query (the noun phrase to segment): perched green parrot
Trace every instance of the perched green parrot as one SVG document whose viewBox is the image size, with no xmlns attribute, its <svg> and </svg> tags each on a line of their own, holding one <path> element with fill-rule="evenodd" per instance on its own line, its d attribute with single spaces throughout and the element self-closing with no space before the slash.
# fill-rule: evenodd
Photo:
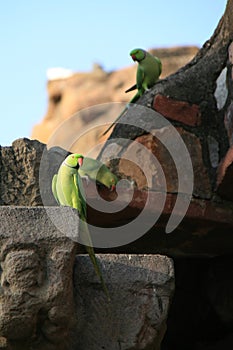
<svg viewBox="0 0 233 350">
<path fill-rule="evenodd" d="M 130 101 L 130 103 L 134 103 L 142 96 L 144 92 L 150 89 L 157 81 L 162 71 L 162 64 L 159 58 L 150 54 L 150 53 L 142 49 L 135 49 L 130 52 L 130 56 L 131 56 L 133 60 L 138 62 L 138 65 L 136 77 L 136 84 L 127 90 L 126 92 L 132 91 L 138 88 L 138 90 L 134 97 Z"/>
<path fill-rule="evenodd" d="M 115 190 L 116 185 L 118 181 L 118 179 L 109 169 L 106 165 L 95 159 L 87 157 L 86 156 L 83 160 L 82 166 L 80 167 L 78 171 L 81 177 L 87 177 L 92 180 L 97 182 L 98 183 L 102 184 L 111 190 Z"/>
<path fill-rule="evenodd" d="M 136 84 L 124 92 L 134 91 L 133 90 L 137 89 L 138 91 L 130 101 L 129 104 L 134 103 L 143 95 L 145 91 L 149 90 L 157 81 L 162 71 L 162 64 L 159 58 L 152 55 L 148 52 L 142 49 L 136 48 L 129 53 L 133 60 L 138 62 L 138 66 L 136 76 Z M 108 132 L 124 113 L 129 106 L 128 104 L 123 111 L 113 123 L 109 127 L 103 134 L 104 136 Z"/>
<path fill-rule="evenodd" d="M 82 155 L 75 153 L 77 154 L 71 154 L 65 158 L 59 169 L 58 173 L 53 176 L 52 183 L 52 191 L 55 198 L 58 204 L 65 206 L 69 206 L 78 210 L 79 215 L 82 221 L 80 222 L 83 224 L 80 230 L 80 235 L 85 234 L 89 244 L 85 246 L 88 253 L 95 269 L 96 273 L 100 279 L 101 283 L 106 294 L 109 299 L 108 290 L 106 286 L 99 266 L 96 258 L 92 244 L 90 235 L 86 221 L 87 215 L 86 206 L 86 202 L 84 197 L 84 191 L 81 178 L 77 170 L 82 166 L 84 157 Z"/>
</svg>

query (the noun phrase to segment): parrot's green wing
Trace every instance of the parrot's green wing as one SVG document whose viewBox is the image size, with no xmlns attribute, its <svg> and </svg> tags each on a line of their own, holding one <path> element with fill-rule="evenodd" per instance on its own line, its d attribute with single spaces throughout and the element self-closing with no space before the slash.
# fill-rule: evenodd
<svg viewBox="0 0 233 350">
<path fill-rule="evenodd" d="M 157 63 L 159 68 L 158 71 L 158 77 L 161 75 L 162 71 L 162 63 L 160 59 L 158 57 L 154 56 L 153 56 Z"/>
<path fill-rule="evenodd" d="M 137 89 L 140 90 L 143 88 L 143 84 L 145 77 L 145 73 L 142 65 L 139 65 L 137 71 L 136 80 L 137 84 L 135 85 L 137 85 Z"/>
<path fill-rule="evenodd" d="M 52 192 L 54 196 L 54 197 L 56 200 L 58 204 L 60 204 L 59 201 L 57 194 L 56 186 L 57 184 L 57 175 L 56 173 L 53 177 L 52 182 Z"/>
<path fill-rule="evenodd" d="M 84 191 L 81 178 L 80 177 L 78 174 L 73 174 L 74 187 L 75 185 L 77 195 L 75 196 L 73 204 L 73 207 L 77 209 L 80 215 L 81 219 L 86 221 L 87 213 L 86 208 L 86 204 L 84 196 Z"/>
<path fill-rule="evenodd" d="M 81 241 L 84 242 L 86 250 L 91 260 L 96 273 L 100 280 L 104 291 L 109 301 L 110 299 L 109 292 L 106 286 L 102 273 L 95 255 L 92 242 L 91 237 L 86 220 L 87 216 L 86 203 L 84 196 L 84 191 L 81 178 L 78 174 L 74 174 L 73 176 L 74 180 L 74 184 L 77 190 L 78 196 L 79 197 L 77 202 L 75 203 L 79 212 L 81 220 L 80 231 Z"/>
</svg>

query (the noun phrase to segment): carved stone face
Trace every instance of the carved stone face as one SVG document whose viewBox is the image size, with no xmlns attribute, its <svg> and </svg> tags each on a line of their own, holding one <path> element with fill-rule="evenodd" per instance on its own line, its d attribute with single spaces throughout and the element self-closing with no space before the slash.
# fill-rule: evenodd
<svg viewBox="0 0 233 350">
<path fill-rule="evenodd" d="M 66 350 L 70 349 L 70 340 L 75 318 L 73 295 L 73 266 L 75 254 L 75 244 L 67 238 L 60 235 L 51 225 L 43 208 L 18 209 L 17 214 L 17 223 L 11 232 L 6 233 L 4 219 L 1 220 L 0 238 L 0 347 L 15 350 L 43 350 Z M 17 225 L 23 225 L 28 229 L 21 228 L 17 230 Z M 20 223 L 20 212 L 24 212 Z M 30 224 L 30 232 L 28 227 L 29 223 L 34 223 L 34 227 Z M 40 226 L 37 220 L 42 221 Z M 8 210 L 5 216 L 9 214 Z"/>
</svg>

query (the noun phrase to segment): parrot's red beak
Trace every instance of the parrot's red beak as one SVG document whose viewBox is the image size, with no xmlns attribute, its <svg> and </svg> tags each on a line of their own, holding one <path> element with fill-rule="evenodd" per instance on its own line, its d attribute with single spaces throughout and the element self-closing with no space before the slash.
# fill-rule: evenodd
<svg viewBox="0 0 233 350">
<path fill-rule="evenodd" d="M 81 158 L 78 158 L 78 163 L 80 167 L 82 166 L 83 162 L 83 158 L 79 157 Z"/>
<path fill-rule="evenodd" d="M 116 190 L 116 186 L 114 185 L 112 185 L 110 189 L 110 191 L 115 191 Z"/>
<path fill-rule="evenodd" d="M 115 191 L 116 189 L 115 180 L 113 179 L 111 180 L 112 184 L 110 188 L 110 191 Z"/>
<path fill-rule="evenodd" d="M 131 56 L 134 61 L 136 60 L 136 56 L 134 55 Z"/>
</svg>

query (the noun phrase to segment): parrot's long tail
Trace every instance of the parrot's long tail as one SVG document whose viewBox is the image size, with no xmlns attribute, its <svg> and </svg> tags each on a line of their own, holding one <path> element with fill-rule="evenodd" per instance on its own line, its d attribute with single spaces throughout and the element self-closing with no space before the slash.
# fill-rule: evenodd
<svg viewBox="0 0 233 350">
<path fill-rule="evenodd" d="M 137 89 L 137 84 L 134 85 L 125 91 L 125 93 L 127 93 Z"/>
<path fill-rule="evenodd" d="M 129 107 L 128 104 L 126 106 L 120 114 L 112 124 L 106 129 L 102 135 L 103 136 L 107 134 L 108 132 L 117 122 L 126 111 Z"/>
<path fill-rule="evenodd" d="M 114 126 L 121 117 L 129 108 L 130 104 L 134 103 L 138 100 L 141 95 L 142 94 L 138 91 L 129 102 L 117 118 L 104 132 L 102 135 L 103 136 L 107 134 L 110 129 Z"/>
<path fill-rule="evenodd" d="M 96 273 L 99 278 L 104 291 L 109 301 L 110 301 L 110 296 L 109 291 L 105 283 L 101 270 L 95 255 L 94 250 L 92 247 L 88 246 L 86 246 L 86 249 L 92 262 L 94 268 Z"/>
<path fill-rule="evenodd" d="M 88 226 L 85 220 L 82 220 L 81 223 L 81 231 L 80 229 L 81 239 L 82 241 L 85 246 L 87 252 L 90 258 L 96 273 L 99 278 L 104 291 L 108 299 L 109 302 L 110 300 L 110 295 L 107 287 L 104 280 L 101 270 L 95 255 L 90 234 L 88 227 Z M 84 235 L 84 236 L 82 240 L 82 235 Z"/>
</svg>

